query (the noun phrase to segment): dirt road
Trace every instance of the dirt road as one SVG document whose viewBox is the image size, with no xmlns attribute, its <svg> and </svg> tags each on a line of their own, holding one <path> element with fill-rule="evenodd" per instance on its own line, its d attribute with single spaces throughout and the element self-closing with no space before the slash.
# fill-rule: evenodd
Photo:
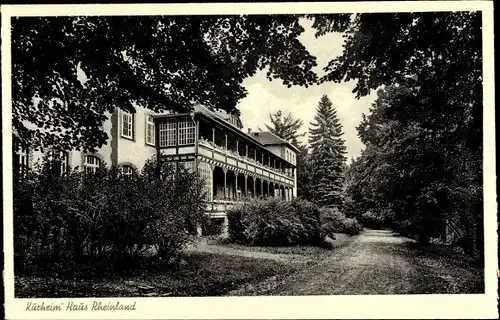
<svg viewBox="0 0 500 320">
<path fill-rule="evenodd" d="M 411 240 L 384 230 L 367 230 L 361 234 L 349 244 L 332 252 L 332 255 L 313 268 L 299 273 L 267 294 L 282 295 L 385 294 L 461 293 L 478 293 L 484 291 L 484 277 L 481 269 L 457 255 L 450 255 L 448 251 L 438 251 L 436 246 L 418 247 Z"/>
</svg>

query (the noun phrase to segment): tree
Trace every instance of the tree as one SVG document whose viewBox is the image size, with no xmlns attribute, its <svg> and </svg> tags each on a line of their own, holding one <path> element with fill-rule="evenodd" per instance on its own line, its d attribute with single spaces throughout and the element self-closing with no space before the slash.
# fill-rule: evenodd
<svg viewBox="0 0 500 320">
<path fill-rule="evenodd" d="M 344 145 L 342 126 L 331 101 L 325 94 L 320 100 L 314 120 L 310 125 L 309 132 L 309 143 L 311 147 L 312 178 L 313 188 L 313 199 L 321 205 L 334 206 L 342 206 L 342 198 L 343 171 L 346 159 L 345 157 L 346 149 Z"/>
<path fill-rule="evenodd" d="M 297 38 L 304 30 L 299 24 L 297 15 L 252 15 L 247 16 L 122 16 L 88 17 L 17 17 L 12 19 L 12 102 L 14 138 L 17 142 L 37 147 L 52 145 L 64 149 L 78 149 L 91 150 L 103 145 L 108 138 L 101 128 L 106 116 L 117 108 L 133 112 L 132 104 L 136 103 L 158 112 L 165 110 L 186 111 L 196 102 L 237 113 L 235 106 L 246 94 L 242 80 L 267 67 L 267 79 L 282 79 L 285 85 L 310 85 L 316 82 L 316 76 L 312 69 L 317 63 Z"/>
<path fill-rule="evenodd" d="M 306 133 L 298 133 L 304 122 L 300 119 L 294 119 L 290 112 L 285 118 L 280 110 L 272 114 L 269 114 L 269 116 L 271 123 L 270 125 L 266 124 L 266 128 L 272 133 L 289 142 L 296 147 L 298 148 L 302 145 L 299 142 L 299 138 L 305 136 Z"/>
<path fill-rule="evenodd" d="M 353 91 L 359 98 L 382 86 L 393 87 L 380 93 L 376 108 L 360 128 L 360 137 L 368 142 L 366 152 L 360 157 L 360 167 L 356 170 L 363 193 L 369 198 L 372 191 L 382 196 L 369 204 L 397 208 L 396 219 L 402 221 L 408 218 L 425 230 L 417 232 L 425 242 L 435 225 L 433 219 L 460 220 L 466 237 L 471 238 L 476 250 L 482 254 L 482 84 L 482 12 L 462 12 L 366 14 L 354 14 L 349 19 L 344 15 L 324 15 L 320 17 L 311 16 L 318 37 L 333 31 L 344 31 L 345 42 L 343 54 L 331 60 L 325 68 L 326 74 L 319 82 L 356 80 L 356 86 Z M 454 218 L 461 205 L 465 205 L 461 218 Z M 433 209 L 423 209 L 432 203 Z"/>
</svg>

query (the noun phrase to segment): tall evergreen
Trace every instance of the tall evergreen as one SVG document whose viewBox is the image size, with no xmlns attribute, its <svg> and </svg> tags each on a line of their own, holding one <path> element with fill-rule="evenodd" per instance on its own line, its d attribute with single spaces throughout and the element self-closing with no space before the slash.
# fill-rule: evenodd
<svg viewBox="0 0 500 320">
<path fill-rule="evenodd" d="M 323 95 L 319 103 L 314 120 L 310 125 L 309 132 L 309 142 L 311 149 L 312 175 L 312 194 L 314 201 L 320 205 L 341 207 L 342 203 L 342 192 L 344 176 L 343 173 L 346 160 L 345 156 L 346 152 L 345 142 L 342 137 L 343 135 L 342 126 L 331 101 L 327 95 Z"/>
</svg>

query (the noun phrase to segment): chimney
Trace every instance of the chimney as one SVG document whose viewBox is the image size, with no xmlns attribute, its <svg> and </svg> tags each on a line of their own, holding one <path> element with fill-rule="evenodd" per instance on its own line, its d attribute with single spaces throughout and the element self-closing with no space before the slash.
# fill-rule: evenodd
<svg viewBox="0 0 500 320">
<path fill-rule="evenodd" d="M 251 129 L 249 127 L 248 129 L 248 134 L 252 133 L 251 132 Z"/>
</svg>

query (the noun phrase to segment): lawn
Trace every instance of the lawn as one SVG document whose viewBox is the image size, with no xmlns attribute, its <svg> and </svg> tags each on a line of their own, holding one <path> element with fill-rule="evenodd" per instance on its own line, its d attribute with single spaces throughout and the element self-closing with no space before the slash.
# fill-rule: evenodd
<svg viewBox="0 0 500 320">
<path fill-rule="evenodd" d="M 222 246 L 239 250 L 243 250 L 251 252 L 257 252 L 281 255 L 302 255 L 306 257 L 328 254 L 329 250 L 316 246 L 306 245 L 302 245 L 279 247 L 248 246 L 232 243 L 227 240 L 221 239 L 212 239 L 207 242 L 212 246 Z M 355 238 L 344 234 L 339 233 L 335 235 L 336 239 L 334 240 L 328 239 L 324 242 L 332 249 L 343 246 Z"/>
<path fill-rule="evenodd" d="M 102 274 L 91 273 L 84 270 L 72 270 L 72 276 L 62 276 L 42 274 L 15 277 L 15 296 L 19 298 L 50 297 L 68 298 L 73 297 L 133 297 L 156 296 L 210 296 L 241 295 L 251 292 L 268 290 L 270 286 L 275 286 L 297 271 L 306 269 L 315 265 L 331 254 L 331 250 L 310 246 L 272 247 L 251 247 L 230 243 L 223 239 L 200 239 L 198 244 L 185 250 L 182 264 L 175 267 L 144 262 L 139 266 L 127 271 Z M 331 241 L 332 249 L 347 244 L 353 237 L 338 235 L 336 241 Z"/>
<path fill-rule="evenodd" d="M 132 297 L 157 296 L 223 296 L 245 284 L 256 284 L 268 278 L 285 275 L 297 270 L 295 265 L 285 263 L 270 259 L 266 259 L 200 252 L 188 252 L 185 256 L 185 262 L 176 268 L 157 266 L 142 267 L 140 271 L 136 270 L 127 274 L 102 276 L 89 278 L 80 277 L 70 278 L 66 277 L 40 276 L 34 277 L 18 276 L 15 280 L 15 294 L 17 298 L 40 297 Z"/>
</svg>

